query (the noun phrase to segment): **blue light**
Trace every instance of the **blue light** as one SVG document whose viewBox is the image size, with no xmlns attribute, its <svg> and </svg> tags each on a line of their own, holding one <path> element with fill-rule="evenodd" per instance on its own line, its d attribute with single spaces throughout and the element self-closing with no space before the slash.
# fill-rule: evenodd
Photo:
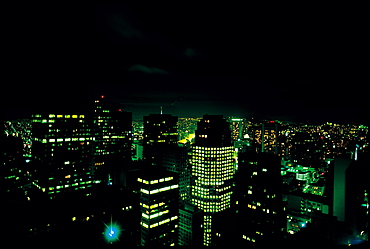
<svg viewBox="0 0 370 249">
<path fill-rule="evenodd" d="M 104 232 L 103 231 L 104 238 L 107 243 L 111 244 L 114 242 L 119 241 L 119 237 L 121 232 L 122 231 L 120 227 L 117 223 L 118 222 L 113 223 L 111 217 L 111 221 L 109 225 L 108 225 L 103 222 L 105 224 L 106 228 Z"/>
</svg>

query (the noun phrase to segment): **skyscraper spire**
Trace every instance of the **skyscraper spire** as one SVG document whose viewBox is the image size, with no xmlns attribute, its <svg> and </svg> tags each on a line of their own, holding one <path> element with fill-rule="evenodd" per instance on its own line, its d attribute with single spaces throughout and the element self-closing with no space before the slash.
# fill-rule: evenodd
<svg viewBox="0 0 370 249">
<path fill-rule="evenodd" d="M 163 110 L 161 105 L 160 107 L 160 112 L 161 116 L 163 114 Z"/>
</svg>

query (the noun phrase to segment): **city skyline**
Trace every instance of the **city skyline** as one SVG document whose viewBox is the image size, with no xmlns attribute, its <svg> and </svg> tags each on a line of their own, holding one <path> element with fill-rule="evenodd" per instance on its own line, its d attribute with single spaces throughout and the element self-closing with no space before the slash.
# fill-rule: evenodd
<svg viewBox="0 0 370 249">
<path fill-rule="evenodd" d="M 368 126 L 353 124 L 296 124 L 277 121 L 236 118 L 227 118 L 220 115 L 205 115 L 201 118 L 180 118 L 167 114 L 153 114 L 145 118 L 141 124 L 131 121 L 131 116 L 102 96 L 93 103 L 94 109 L 93 116 L 82 114 L 34 114 L 32 120 L 18 120 L 5 122 L 4 144 L 8 146 L 4 153 L 6 159 L 0 175 L 3 180 L 1 190 L 10 207 L 17 209 L 5 211 L 18 217 L 16 224 L 22 224 L 21 235 L 36 243 L 51 243 L 50 239 L 70 241 L 81 226 L 86 230 L 78 243 L 98 243 L 103 246 L 113 243 L 117 246 L 128 244 L 133 245 L 194 245 L 199 244 L 217 246 L 236 241 L 240 245 L 251 245 L 262 246 L 270 240 L 289 245 L 307 232 L 314 233 L 312 243 L 321 238 L 332 245 L 348 245 L 367 241 L 368 198 L 367 177 L 363 172 L 367 164 L 368 136 Z M 54 207 L 37 219 L 23 219 L 50 206 Z M 236 229 L 239 223 L 249 224 L 248 229 Z M 58 209 L 52 205 L 69 208 L 64 211 L 52 212 Z M 313 230 L 322 223 L 326 224 L 318 233 Z M 73 203 L 86 202 L 81 210 Z M 19 216 L 16 210 L 23 210 L 23 216 Z M 174 187 L 173 197 L 168 191 Z M 155 175 L 162 170 L 165 175 Z M 116 197 L 128 195 L 128 199 Z M 341 225 L 333 230 L 335 224 Z M 175 180 L 167 183 L 166 179 Z"/>
<path fill-rule="evenodd" d="M 338 248 L 345 246 L 368 247 L 369 202 L 368 169 L 369 129 L 364 60 L 365 36 L 365 16 L 346 5 L 342 11 L 338 5 L 303 7 L 282 4 L 260 6 L 225 3 L 131 3 L 64 5 L 52 4 L 48 6 L 33 4 L 18 6 L 11 22 L 14 27 L 11 32 L 14 48 L 9 63 L 13 68 L 3 90 L 4 103 L 2 145 L 3 164 L 0 170 L 0 195 L 4 208 L 1 213 L 5 226 L 2 243 L 16 245 L 78 245 L 82 247 L 117 248 L 136 246 L 237 246 L 262 248 L 280 245 L 290 249 L 299 246 Z"/>
</svg>

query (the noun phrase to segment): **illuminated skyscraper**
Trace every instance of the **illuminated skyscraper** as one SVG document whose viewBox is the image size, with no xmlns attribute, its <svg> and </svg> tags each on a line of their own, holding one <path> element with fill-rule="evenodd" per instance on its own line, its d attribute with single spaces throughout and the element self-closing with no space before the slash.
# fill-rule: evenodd
<svg viewBox="0 0 370 249">
<path fill-rule="evenodd" d="M 93 183 L 98 183 L 101 181 L 94 179 L 93 170 L 92 144 L 94 139 L 91 133 L 91 129 L 84 115 L 68 114 L 63 115 L 59 114 L 37 114 L 32 116 L 32 172 L 33 184 L 39 188 L 44 192 L 48 193 L 51 199 L 57 194 L 69 190 L 76 190 L 91 187 Z"/>
<path fill-rule="evenodd" d="M 228 122 L 224 119 L 222 115 L 204 115 L 202 120 L 199 121 L 196 132 L 195 138 L 195 142 L 191 147 L 192 154 L 190 162 L 192 169 L 192 174 L 193 180 L 191 188 L 191 202 L 203 212 L 203 245 L 214 245 L 213 237 L 216 235 L 212 225 L 214 214 L 224 211 L 230 207 L 230 197 L 232 193 L 232 179 L 235 172 L 235 168 L 233 156 L 234 154 L 234 148 L 231 142 L 231 134 Z"/>
<path fill-rule="evenodd" d="M 120 107 L 120 104 L 107 100 L 103 95 L 99 99 L 95 100 L 95 107 L 93 119 L 94 127 L 93 131 L 95 139 L 94 142 L 94 165 L 98 175 L 107 184 L 114 184 L 125 185 L 125 173 L 131 160 L 132 128 L 132 113 L 123 111 Z"/>
<path fill-rule="evenodd" d="M 178 212 L 179 208 L 178 203 L 178 180 L 173 172 L 170 172 L 154 166 L 142 169 L 138 180 L 140 184 L 140 208 L 142 216 L 140 224 L 141 226 L 141 246 L 172 246 L 177 245 L 178 232 Z"/>
<path fill-rule="evenodd" d="M 143 147 L 143 156 L 144 160 L 148 161 L 153 165 L 161 165 L 162 159 L 162 153 L 165 148 L 173 145 L 177 145 L 178 137 L 177 125 L 178 117 L 167 114 L 151 114 L 148 116 L 144 116 L 144 120 Z"/>
</svg>

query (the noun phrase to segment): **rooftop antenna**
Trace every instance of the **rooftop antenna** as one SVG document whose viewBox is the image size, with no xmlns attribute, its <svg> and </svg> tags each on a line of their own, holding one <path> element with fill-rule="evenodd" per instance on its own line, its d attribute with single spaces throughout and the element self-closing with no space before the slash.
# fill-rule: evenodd
<svg viewBox="0 0 370 249">
<path fill-rule="evenodd" d="M 163 113 L 162 106 L 160 106 L 160 113 L 162 116 Z"/>
</svg>

